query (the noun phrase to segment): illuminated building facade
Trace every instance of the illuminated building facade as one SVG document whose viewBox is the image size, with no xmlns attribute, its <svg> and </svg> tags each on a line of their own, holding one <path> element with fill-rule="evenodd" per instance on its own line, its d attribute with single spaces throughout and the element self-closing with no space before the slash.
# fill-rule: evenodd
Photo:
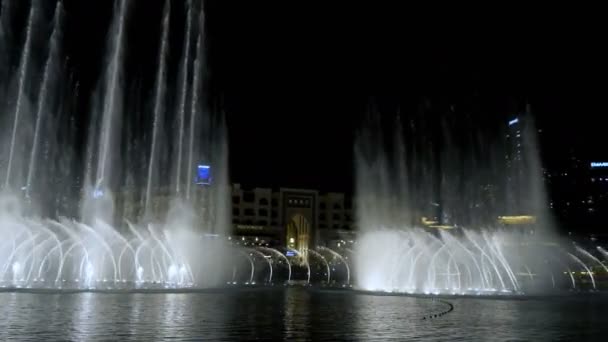
<svg viewBox="0 0 608 342">
<path fill-rule="evenodd" d="M 229 207 L 228 200 L 219 194 L 225 193 L 227 184 L 214 180 L 213 166 L 203 164 L 193 165 L 192 173 L 193 177 L 192 183 L 182 186 L 179 191 L 174 185 L 154 186 L 148 195 L 145 190 L 134 185 L 126 186 L 119 191 L 112 193 L 115 204 L 114 213 L 116 222 L 139 222 L 143 221 L 150 222 L 165 222 L 172 219 L 178 219 L 183 213 L 182 209 L 188 210 L 188 219 L 192 221 L 192 226 L 199 227 L 209 233 L 215 234 L 224 230 L 219 227 L 225 227 L 228 219 L 227 211 Z"/>
<path fill-rule="evenodd" d="M 513 216 L 540 215 L 544 217 L 549 205 L 546 195 L 545 179 L 546 175 L 541 162 L 538 140 L 542 134 L 542 130 L 535 127 L 534 120 L 528 107 L 524 113 L 508 121 L 506 138 L 504 198 L 505 204 L 501 211 L 502 215 Z"/>
<path fill-rule="evenodd" d="M 508 132 L 506 136 L 506 147 L 507 149 L 505 157 L 506 167 L 506 209 L 509 214 L 516 215 L 524 214 L 521 212 L 520 200 L 523 194 L 522 193 L 525 174 L 524 155 L 524 134 L 525 118 L 515 117 L 508 122 Z"/>
<path fill-rule="evenodd" d="M 303 189 L 281 188 L 277 191 L 267 188 L 254 188 L 250 190 L 243 189 L 239 184 L 233 184 L 232 189 L 232 212 L 233 234 L 239 243 L 266 245 L 289 249 L 306 256 L 308 249 L 320 245 L 334 244 L 352 234 L 353 228 L 352 210 L 343 193 L 329 193 L 323 194 L 316 190 Z"/>
</svg>

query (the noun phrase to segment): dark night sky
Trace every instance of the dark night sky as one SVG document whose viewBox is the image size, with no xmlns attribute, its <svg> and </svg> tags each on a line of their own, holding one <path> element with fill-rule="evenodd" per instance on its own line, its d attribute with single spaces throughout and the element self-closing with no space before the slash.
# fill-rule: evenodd
<svg viewBox="0 0 608 342">
<path fill-rule="evenodd" d="M 278 184 L 293 183 L 341 190 L 349 187 L 352 180 L 352 132 L 370 101 L 400 107 L 404 111 L 413 110 L 424 98 L 440 106 L 469 109 L 474 107 L 491 120 L 502 120 L 515 114 L 528 101 L 546 135 L 544 148 L 547 161 L 558 160 L 574 147 L 581 157 L 598 158 L 606 157 L 603 138 L 605 115 L 604 95 L 607 70 L 598 31 L 592 22 L 565 22 L 557 18 L 515 15 L 503 17 L 443 16 L 435 12 L 421 12 L 413 8 L 362 5 L 354 6 L 262 6 L 251 3 L 246 7 L 221 6 L 208 8 L 211 36 L 211 47 L 216 67 L 212 69 L 226 95 L 229 111 L 233 173 L 235 177 L 254 184 L 278 178 Z"/>
<path fill-rule="evenodd" d="M 583 157 L 594 159 L 608 158 L 604 140 L 607 61 L 599 22 L 590 17 L 561 17 L 553 13 L 534 14 L 527 10 L 508 14 L 486 13 L 481 15 L 446 12 L 367 4 L 285 3 L 211 1 L 206 4 L 207 47 L 209 54 L 209 84 L 214 98 L 222 98 L 227 113 L 232 181 L 252 186 L 274 186 L 311 187 L 331 191 L 351 190 L 352 186 L 352 158 L 353 132 L 371 102 L 390 111 L 412 112 L 425 99 L 441 107 L 455 106 L 457 115 L 472 108 L 481 114 L 480 123 L 508 118 L 528 101 L 546 134 L 543 147 L 547 161 L 558 160 L 573 148 Z M 66 42 L 72 68 L 84 88 L 91 88 L 99 74 L 112 2 L 107 0 L 66 0 L 67 23 Z M 162 6 L 161 0 L 134 0 L 129 20 L 128 69 L 132 79 L 140 78 L 145 86 L 153 82 Z M 182 1 L 173 1 L 171 58 L 175 61 L 180 57 L 184 22 Z"/>
</svg>

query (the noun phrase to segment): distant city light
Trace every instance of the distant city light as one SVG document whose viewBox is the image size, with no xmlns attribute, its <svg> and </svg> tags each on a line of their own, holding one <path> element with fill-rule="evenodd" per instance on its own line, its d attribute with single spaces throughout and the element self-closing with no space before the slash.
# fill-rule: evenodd
<svg viewBox="0 0 608 342">
<path fill-rule="evenodd" d="M 509 126 L 511 126 L 518 123 L 519 121 L 519 119 L 517 118 L 514 119 L 509 121 Z"/>
<path fill-rule="evenodd" d="M 608 167 L 608 162 L 591 162 L 591 168 L 603 168 Z"/>
<path fill-rule="evenodd" d="M 513 216 L 498 216 L 498 222 L 503 224 L 510 225 L 517 225 L 534 224 L 536 221 L 536 217 L 531 215 L 517 215 Z"/>
</svg>

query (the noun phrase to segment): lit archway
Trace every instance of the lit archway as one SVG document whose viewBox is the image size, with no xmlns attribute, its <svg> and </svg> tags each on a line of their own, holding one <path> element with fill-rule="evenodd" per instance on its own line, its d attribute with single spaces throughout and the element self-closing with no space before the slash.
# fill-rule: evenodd
<svg viewBox="0 0 608 342">
<path fill-rule="evenodd" d="M 301 256 L 303 258 L 307 259 L 308 255 L 309 242 L 310 232 L 310 225 L 307 219 L 303 215 L 299 214 L 295 214 L 290 220 L 287 226 L 286 242 L 287 248 L 297 250 Z"/>
</svg>

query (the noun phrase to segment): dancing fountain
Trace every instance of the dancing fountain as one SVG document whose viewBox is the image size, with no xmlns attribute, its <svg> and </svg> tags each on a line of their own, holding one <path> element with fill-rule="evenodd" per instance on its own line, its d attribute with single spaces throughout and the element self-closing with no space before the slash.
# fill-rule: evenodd
<svg viewBox="0 0 608 342">
<path fill-rule="evenodd" d="M 398 119 L 390 124 L 395 133 L 386 138 L 380 117 L 371 118 L 359 135 L 356 147 L 357 220 L 360 231 L 354 258 L 357 287 L 362 290 L 400 293 L 457 295 L 540 294 L 563 290 L 598 290 L 602 288 L 596 281 L 597 273 L 608 273 L 608 268 L 600 259 L 601 247 L 591 253 L 572 243 L 561 239 L 556 235 L 547 208 L 534 126 L 528 111 L 509 121 L 493 133 L 477 132 L 466 117 L 457 122 L 444 121 L 437 127 L 426 127 L 428 120 L 413 117 L 404 128 Z M 495 137 L 507 137 L 506 144 Z"/>
<path fill-rule="evenodd" d="M 228 227 L 226 136 L 222 119 L 206 110 L 208 100 L 201 97 L 204 69 L 204 12 L 200 6 L 189 1 L 184 9 L 187 21 L 179 70 L 180 84 L 173 89 L 168 80 L 168 57 L 172 1 L 166 0 L 163 8 L 152 112 L 127 116 L 126 77 L 125 71 L 130 3 L 126 0 L 116 0 L 109 32 L 104 73 L 92 98 L 86 147 L 80 154 L 74 124 L 77 108 L 78 85 L 62 75 L 67 74 L 62 47 L 65 16 L 62 1 L 56 1 L 47 47 L 35 46 L 37 35 L 45 35 L 45 8 L 40 0 L 31 0 L 17 68 L 3 68 L 1 103 L 2 150 L 0 156 L 0 175 L 2 182 L 0 197 L 0 286 L 8 288 L 79 289 L 150 289 L 206 287 L 222 284 L 230 257 L 222 238 Z M 2 1 L 0 49 L 9 66 L 13 63 L 7 51 L 17 48 L 19 37 L 12 36 L 9 20 L 17 1 Z M 39 50 L 44 50 L 46 58 L 39 78 L 37 62 Z M 201 162 L 208 169 L 203 180 L 194 171 Z M 140 174 L 147 174 L 142 185 L 133 180 Z M 144 173 L 141 166 L 141 155 L 147 156 Z M 122 127 L 139 127 L 125 134 Z M 179 98 L 174 110 L 170 98 Z M 143 131 L 139 136 L 132 131 Z"/>
<path fill-rule="evenodd" d="M 255 284 L 299 280 L 349 286 L 354 280 L 360 289 L 386 292 L 460 294 L 504 294 L 545 293 L 554 289 L 602 289 L 597 272 L 608 272 L 605 249 L 589 250 L 557 238 L 545 206 L 546 200 L 533 125 L 526 114 L 508 122 L 508 129 L 492 136 L 475 131 L 472 124 L 455 130 L 453 122 L 446 121 L 438 127 L 426 127 L 425 119 L 416 119 L 403 126 L 398 122 L 393 136 L 383 137 L 377 121 L 372 120 L 360 134 L 356 148 L 358 242 L 349 259 L 324 246 L 302 252 L 264 247 L 236 248 L 224 244 L 230 227 L 226 130 L 221 113 L 211 112 L 212 102 L 205 95 L 205 54 L 204 11 L 199 2 L 187 1 L 184 8 L 169 0 L 164 1 L 160 21 L 155 73 L 149 89 L 134 87 L 126 66 L 129 53 L 129 19 L 133 13 L 129 0 L 115 0 L 101 75 L 92 96 L 86 96 L 71 74 L 64 46 L 65 14 L 61 0 L 51 9 L 40 0 L 29 3 L 7 0 L 0 9 L 0 129 L 1 133 L 0 168 L 0 284 L 1 288 L 74 289 L 79 290 L 197 288 L 234 284 Z M 183 42 L 171 42 L 172 19 L 177 11 L 184 11 Z M 20 22 L 12 16 L 19 6 L 27 6 L 23 31 L 13 29 Z M 517 149 L 494 138 L 517 134 Z M 178 65 L 172 68 L 171 47 L 178 44 Z M 504 223 L 508 221 L 527 221 L 520 228 Z"/>
</svg>

